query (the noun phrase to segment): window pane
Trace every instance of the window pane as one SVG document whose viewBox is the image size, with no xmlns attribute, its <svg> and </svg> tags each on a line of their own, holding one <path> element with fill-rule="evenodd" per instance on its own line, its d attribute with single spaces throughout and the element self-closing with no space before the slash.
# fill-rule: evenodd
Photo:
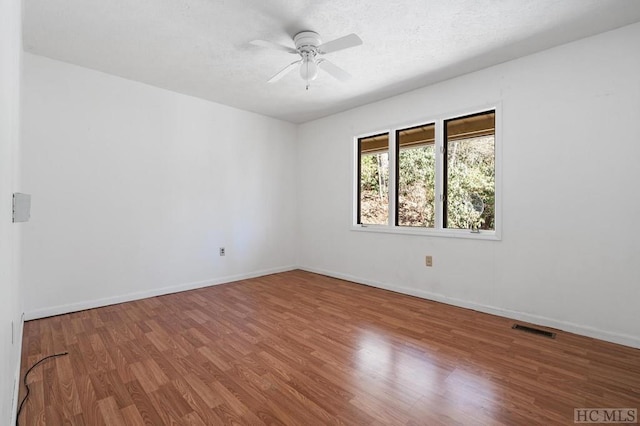
<svg viewBox="0 0 640 426">
<path fill-rule="evenodd" d="M 435 124 L 429 124 L 408 129 L 398 130 L 396 140 L 398 145 L 397 178 L 398 185 L 397 196 L 397 225 L 404 226 L 427 227 L 434 227 L 435 217 Z"/>
<path fill-rule="evenodd" d="M 358 224 L 377 224 L 384 225 L 388 224 L 388 203 L 389 162 L 388 133 L 359 139 L 358 143 L 359 155 L 359 191 Z"/>
<path fill-rule="evenodd" d="M 495 111 L 488 112 L 445 121 L 446 166 L 445 181 L 446 207 L 444 213 L 444 228 L 495 230 Z"/>
</svg>

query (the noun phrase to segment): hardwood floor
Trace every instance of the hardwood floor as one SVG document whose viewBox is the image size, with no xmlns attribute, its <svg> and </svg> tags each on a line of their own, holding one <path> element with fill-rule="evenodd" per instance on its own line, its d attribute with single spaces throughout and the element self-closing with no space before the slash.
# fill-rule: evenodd
<svg viewBox="0 0 640 426">
<path fill-rule="evenodd" d="M 573 409 L 583 407 L 640 408 L 640 350 L 560 332 L 554 340 L 512 329 L 510 320 L 300 271 L 296 271 L 32 321 L 25 323 L 21 373 L 42 357 L 67 350 L 70 354 L 43 362 L 29 376 L 31 394 L 20 417 L 20 425 L 159 425 L 276 424 L 299 425 L 436 425 L 440 424 L 527 425 L 573 424 Z"/>
</svg>

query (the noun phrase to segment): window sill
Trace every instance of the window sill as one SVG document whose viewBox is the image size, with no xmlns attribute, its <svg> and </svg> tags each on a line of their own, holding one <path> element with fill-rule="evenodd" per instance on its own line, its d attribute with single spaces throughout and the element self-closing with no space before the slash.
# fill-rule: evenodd
<svg viewBox="0 0 640 426">
<path fill-rule="evenodd" d="M 470 232 L 469 230 L 455 230 L 449 229 L 445 230 L 439 229 L 429 229 L 410 227 L 404 227 L 396 226 L 392 227 L 384 225 L 352 225 L 350 230 L 360 232 L 368 232 L 394 234 L 423 236 L 466 239 L 483 240 L 500 241 L 502 237 L 495 231 L 481 231 L 477 233 Z"/>
</svg>

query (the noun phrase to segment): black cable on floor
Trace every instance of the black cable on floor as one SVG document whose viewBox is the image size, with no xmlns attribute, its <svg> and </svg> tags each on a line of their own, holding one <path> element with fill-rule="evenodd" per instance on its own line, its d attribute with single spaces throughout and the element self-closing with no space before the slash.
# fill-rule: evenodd
<svg viewBox="0 0 640 426">
<path fill-rule="evenodd" d="M 59 353 L 47 356 L 41 359 L 31 366 L 27 371 L 24 376 L 23 382 L 26 389 L 26 393 L 19 406 L 16 416 L 16 426 L 19 426 L 19 417 L 24 404 L 28 397 L 30 393 L 30 389 L 27 383 L 27 378 L 30 372 L 37 366 L 46 360 L 52 358 L 68 355 L 68 352 Z"/>
</svg>

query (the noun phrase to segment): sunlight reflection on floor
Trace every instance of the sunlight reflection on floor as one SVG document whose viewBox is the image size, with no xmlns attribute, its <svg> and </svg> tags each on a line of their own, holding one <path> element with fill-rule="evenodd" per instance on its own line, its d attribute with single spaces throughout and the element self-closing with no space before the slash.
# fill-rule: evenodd
<svg viewBox="0 0 640 426">
<path fill-rule="evenodd" d="M 372 378 L 371 383 L 378 381 L 383 382 L 387 393 L 391 388 L 407 397 L 413 397 L 412 411 L 424 411 L 426 415 L 429 409 L 437 406 L 439 411 L 449 412 L 452 419 L 469 419 L 477 415 L 479 419 L 492 414 L 492 403 L 496 397 L 494 393 L 495 386 L 490 379 L 461 368 L 457 368 L 437 362 L 437 358 L 429 356 L 429 349 L 425 346 L 425 352 L 420 352 L 415 346 L 398 349 L 398 343 L 393 343 L 383 334 L 376 333 L 373 329 L 359 332 L 358 340 L 360 349 L 356 352 L 355 365 L 357 373 Z"/>
</svg>

